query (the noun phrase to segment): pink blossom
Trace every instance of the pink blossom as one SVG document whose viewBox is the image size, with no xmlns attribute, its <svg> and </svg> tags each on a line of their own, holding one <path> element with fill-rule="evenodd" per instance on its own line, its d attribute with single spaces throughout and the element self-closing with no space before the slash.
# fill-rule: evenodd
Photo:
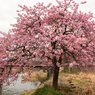
<svg viewBox="0 0 95 95">
<path fill-rule="evenodd" d="M 59 52 L 55 51 L 55 55 L 56 54 Z"/>
<path fill-rule="evenodd" d="M 56 63 L 56 64 L 59 68 L 61 66 L 59 62 Z"/>
<path fill-rule="evenodd" d="M 76 65 L 77 65 L 76 61 L 73 61 L 73 64 Z"/>
<path fill-rule="evenodd" d="M 15 78 L 12 81 L 16 79 L 16 74 L 18 74 L 22 69 L 27 70 L 32 67 L 35 67 L 37 62 L 42 66 L 47 66 L 47 68 L 51 66 L 56 66 L 56 64 L 59 68 L 62 64 L 64 66 L 67 61 L 67 63 L 71 67 L 73 65 L 68 63 L 72 63 L 81 67 L 79 68 L 82 70 L 81 66 L 85 68 L 86 65 L 91 65 L 89 66 L 93 67 L 93 63 L 95 59 L 95 31 L 95 25 L 94 16 L 89 12 L 88 14 L 81 11 L 78 11 L 79 4 L 72 0 L 63 0 L 65 2 L 62 2 L 57 0 L 58 5 L 53 5 L 49 4 L 48 6 L 43 5 L 42 3 L 38 3 L 38 4 L 31 8 L 29 8 L 26 6 L 18 6 L 23 10 L 19 11 L 17 19 L 17 23 L 12 25 L 12 29 L 10 29 L 8 34 L 4 33 L 5 32 L 0 32 L 1 35 L 2 33 L 4 37 L 0 37 L 0 68 L 5 70 L 0 70 L 1 75 L 0 78 L 1 80 L 4 79 L 4 81 L 0 83 L 8 82 L 7 81 L 10 75 Z M 9 72 L 12 67 L 16 68 L 11 72 Z M 81 4 L 87 3 L 85 2 L 81 2 Z M 53 67 L 54 71 L 57 69 Z M 29 67 L 27 67 L 28 64 Z M 40 60 L 35 60 L 38 59 Z"/>
<path fill-rule="evenodd" d="M 72 65 L 69 65 L 69 67 L 72 67 Z"/>
<path fill-rule="evenodd" d="M 83 4 L 87 3 L 87 1 L 86 1 L 82 2 L 80 3 Z"/>
<path fill-rule="evenodd" d="M 55 40 L 59 40 L 59 36 L 57 36 L 56 35 Z"/>
</svg>

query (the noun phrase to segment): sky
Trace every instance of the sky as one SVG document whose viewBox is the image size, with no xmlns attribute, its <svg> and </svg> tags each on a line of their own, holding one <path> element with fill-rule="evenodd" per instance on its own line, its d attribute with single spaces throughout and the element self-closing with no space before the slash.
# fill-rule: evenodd
<svg viewBox="0 0 95 95">
<path fill-rule="evenodd" d="M 19 5 L 25 5 L 29 7 L 31 7 L 37 3 L 40 2 L 44 2 L 45 6 L 46 5 L 49 3 L 53 3 L 54 5 L 58 4 L 56 2 L 56 0 L 0 0 L 0 31 L 2 31 L 8 33 L 8 30 L 12 28 L 10 25 L 11 24 L 15 24 L 16 22 L 16 18 L 14 17 L 17 17 L 17 13 L 16 10 L 20 10 L 21 9 L 17 6 Z M 87 1 L 87 3 L 80 6 L 79 9 L 80 10 L 84 12 L 88 12 L 91 11 L 94 15 L 95 17 L 95 0 L 86 0 L 84 1 Z M 79 3 L 79 2 L 83 1 L 85 0 L 75 0 L 75 1 Z M 1 34 L 0 36 L 2 36 Z"/>
</svg>

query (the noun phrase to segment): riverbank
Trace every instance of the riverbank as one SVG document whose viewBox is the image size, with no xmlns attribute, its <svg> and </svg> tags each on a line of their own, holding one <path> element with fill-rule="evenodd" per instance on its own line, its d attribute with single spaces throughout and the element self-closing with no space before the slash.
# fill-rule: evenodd
<svg viewBox="0 0 95 95">
<path fill-rule="evenodd" d="M 38 70 L 40 71 L 33 72 L 29 74 L 28 74 L 23 77 L 25 81 L 29 81 L 33 82 L 40 81 L 42 84 L 45 80 L 46 82 L 47 76 L 47 72 L 43 72 L 43 70 Z"/>
<path fill-rule="evenodd" d="M 28 73 L 19 73 L 18 76 L 17 80 L 14 80 L 10 85 L 4 86 L 5 85 L 7 84 L 3 84 L 3 87 L 1 90 L 1 93 L 3 94 L 0 94 L 1 95 L 19 95 L 25 91 L 28 90 L 32 89 L 36 89 L 41 83 L 42 82 L 38 81 L 36 83 L 28 81 L 24 82 L 22 76 L 26 75 Z M 10 81 L 11 79 L 12 78 L 7 79 Z"/>
<path fill-rule="evenodd" d="M 71 73 L 65 73 L 61 71 L 60 72 L 59 77 L 58 82 L 59 80 L 58 86 L 59 84 L 59 91 L 63 93 L 63 95 L 66 95 L 64 94 L 69 95 L 95 95 L 95 90 L 94 92 L 95 86 L 95 71 L 94 73 L 90 72 L 86 73 L 83 72 L 70 74 Z M 52 76 L 50 79 L 41 84 L 38 88 L 34 90 L 25 91 L 27 92 L 20 94 L 23 95 L 31 95 L 39 88 L 43 87 L 46 83 L 49 87 L 52 87 Z"/>
</svg>

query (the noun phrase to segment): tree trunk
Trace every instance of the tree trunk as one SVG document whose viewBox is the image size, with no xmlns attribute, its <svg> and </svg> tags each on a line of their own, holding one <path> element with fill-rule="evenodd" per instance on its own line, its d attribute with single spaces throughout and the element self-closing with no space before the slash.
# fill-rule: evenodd
<svg viewBox="0 0 95 95">
<path fill-rule="evenodd" d="M 55 64 L 57 63 L 56 56 L 54 56 L 52 60 L 53 68 L 54 68 L 53 77 L 53 84 L 52 84 L 54 89 L 57 90 L 58 88 L 58 79 L 59 71 L 59 67 Z M 56 45 L 57 41 L 53 42 L 51 42 L 51 45 L 54 51 L 56 49 Z M 52 54 L 55 54 L 53 51 Z M 57 31 L 56 29 L 55 32 Z M 61 61 L 60 59 L 60 61 L 59 64 Z"/>
<path fill-rule="evenodd" d="M 59 66 L 58 68 L 56 64 L 54 67 L 53 80 L 53 88 L 56 90 L 58 90 L 58 82 L 59 70 Z"/>
<path fill-rule="evenodd" d="M 47 69 L 47 81 L 49 79 L 52 73 L 52 69 Z"/>
<path fill-rule="evenodd" d="M 49 69 L 47 69 L 47 80 L 48 80 L 50 76 Z"/>
<path fill-rule="evenodd" d="M 0 83 L 0 95 L 2 95 L 2 86 L 1 88 L 2 85 Z"/>
</svg>

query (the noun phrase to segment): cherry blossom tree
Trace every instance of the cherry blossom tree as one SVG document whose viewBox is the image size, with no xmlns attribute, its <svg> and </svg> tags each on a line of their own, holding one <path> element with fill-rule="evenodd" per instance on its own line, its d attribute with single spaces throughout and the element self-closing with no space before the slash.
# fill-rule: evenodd
<svg viewBox="0 0 95 95">
<path fill-rule="evenodd" d="M 2 60 L 0 64 L 0 68 L 1 67 L 5 69 L 1 72 L 4 72 L 1 78 L 6 79 L 7 82 L 8 75 L 11 73 L 11 76 L 16 76 L 17 73 L 26 68 L 26 69 L 31 68 L 36 66 L 36 62 L 38 61 L 41 66 L 53 67 L 53 87 L 58 90 L 58 83 L 59 67 L 61 66 L 65 67 L 65 63 L 69 64 L 72 63 L 76 66 L 78 64 L 80 68 L 84 68 L 84 70 L 87 65 L 93 66 L 91 67 L 94 68 L 93 63 L 95 59 L 95 23 L 94 18 L 92 13 L 84 13 L 80 11 L 78 11 L 79 4 L 74 1 L 72 0 L 68 0 L 60 1 L 56 0 L 58 4 L 56 6 L 51 4 L 51 3 L 46 6 L 43 5 L 43 3 L 38 3 L 38 4 L 28 8 L 28 7 L 24 5 L 25 6 L 18 5 L 23 9 L 16 12 L 18 12 L 17 23 L 11 26 L 14 28 L 10 29 L 9 34 L 4 36 L 5 37 L 1 40 L 1 44 L 0 50 L 2 50 L 1 58 L 6 60 Z M 13 66 L 19 68 L 11 72 L 11 70 Z M 87 2 L 81 2 L 80 4 L 83 4 Z"/>
</svg>

